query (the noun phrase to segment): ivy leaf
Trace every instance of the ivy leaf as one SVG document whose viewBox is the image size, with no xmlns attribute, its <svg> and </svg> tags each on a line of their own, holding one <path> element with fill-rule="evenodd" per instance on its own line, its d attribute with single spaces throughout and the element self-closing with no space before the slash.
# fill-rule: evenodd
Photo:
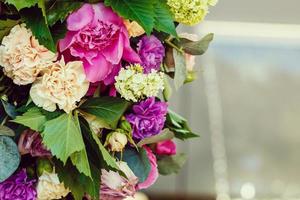
<svg viewBox="0 0 300 200">
<path fill-rule="evenodd" d="M 174 133 L 172 132 L 168 129 L 164 129 L 163 131 L 162 129 L 162 132 L 158 134 L 144 139 L 140 141 L 137 145 L 137 146 L 141 147 L 146 144 L 151 144 L 167 140 L 174 138 Z"/>
<path fill-rule="evenodd" d="M 175 88 L 176 90 L 180 88 L 184 83 L 184 82 L 186 79 L 187 73 L 185 59 L 183 54 L 175 50 L 173 50 L 173 54 L 175 65 L 175 73 L 174 80 Z"/>
<path fill-rule="evenodd" d="M 48 26 L 45 19 L 44 19 L 42 11 L 38 6 L 34 6 L 36 7 L 29 8 L 25 8 L 20 11 L 20 14 L 22 18 L 25 22 L 27 27 L 30 28 L 33 34 L 38 40 L 40 44 L 45 46 L 48 49 L 54 52 L 56 52 L 56 46 L 54 42 Z"/>
<path fill-rule="evenodd" d="M 117 124 L 118 121 L 125 111 L 129 104 L 128 102 L 120 98 L 112 97 L 100 97 L 98 98 L 93 98 L 89 99 L 83 103 L 80 107 L 81 110 L 89 114 L 91 114 L 102 120 L 108 124 L 111 128 L 115 128 Z"/>
<path fill-rule="evenodd" d="M 30 108 L 27 112 L 20 116 L 18 116 L 13 120 L 11 121 L 20 124 L 21 124 L 32 129 L 33 130 L 38 131 L 42 131 L 43 129 L 44 124 L 47 120 L 45 115 L 43 115 L 41 111 L 36 107 Z"/>
<path fill-rule="evenodd" d="M 13 130 L 6 126 L 0 125 L 0 136 L 11 136 L 11 137 L 15 136 L 15 134 Z"/>
<path fill-rule="evenodd" d="M 47 13 L 47 19 L 48 23 L 50 26 L 54 25 L 57 21 L 63 22 L 68 15 L 75 10 L 81 7 L 84 4 L 81 2 L 79 2 L 67 0 L 55 0 L 52 4 L 48 6 Z"/>
<path fill-rule="evenodd" d="M 169 9 L 166 4 L 166 3 L 161 0 L 156 0 L 154 4 L 155 17 L 154 28 L 158 31 L 162 31 L 166 33 L 168 33 L 174 36 L 174 37 L 178 37 L 175 26 L 173 21 L 173 17 Z"/>
<path fill-rule="evenodd" d="M 179 41 L 175 40 L 173 41 L 175 45 L 179 46 L 180 47 L 187 53 L 193 55 L 201 55 L 205 53 L 208 48 L 210 43 L 213 39 L 214 38 L 214 34 L 213 33 L 209 33 L 200 40 L 198 41 L 192 41 L 188 39 L 184 38 L 180 38 L 180 40 Z"/>
<path fill-rule="evenodd" d="M 4 136 L 0 136 L 0 183 L 5 180 L 13 174 L 18 167 L 20 162 L 20 157 L 17 145 L 15 143 L 10 137 Z"/>
<path fill-rule="evenodd" d="M 159 173 L 162 175 L 169 175 L 173 173 L 178 173 L 186 161 L 186 155 L 184 154 L 178 154 L 180 155 L 168 156 L 161 156 L 157 161 Z"/>
<path fill-rule="evenodd" d="M 149 174 L 151 167 L 150 162 L 148 158 L 146 150 L 142 148 L 139 148 L 138 151 L 136 149 L 132 148 L 126 148 L 124 152 L 123 153 L 123 159 L 128 165 L 135 175 L 139 178 L 139 182 L 144 182 L 147 178 Z"/>
<path fill-rule="evenodd" d="M 13 27 L 17 24 L 18 24 L 19 21 L 17 20 L 12 20 L 9 19 L 5 20 L 0 20 L 0 39 L 1 41 L 3 37 L 9 34 L 10 31 L 12 27 Z"/>
<path fill-rule="evenodd" d="M 66 113 L 56 118 L 46 122 L 44 126 L 45 126 L 44 130 L 42 133 L 43 139 L 43 143 L 52 151 L 50 152 L 66 164 L 67 159 L 74 153 L 82 151 L 85 147 L 81 133 L 80 128 L 77 123 L 76 120 L 71 113 L 66 115 Z"/>
<path fill-rule="evenodd" d="M 147 34 L 150 35 L 151 32 L 154 26 L 154 20 L 155 14 L 154 9 L 154 5 L 153 1 L 145 0 L 106 0 L 104 1 L 106 6 L 111 6 L 113 10 L 119 14 L 121 16 L 126 19 L 129 19 L 135 21 L 142 26 Z"/>
<path fill-rule="evenodd" d="M 38 0 L 5 0 L 6 3 L 13 5 L 17 8 L 18 11 L 24 8 L 32 7 L 33 6 L 37 3 L 38 3 Z"/>
</svg>

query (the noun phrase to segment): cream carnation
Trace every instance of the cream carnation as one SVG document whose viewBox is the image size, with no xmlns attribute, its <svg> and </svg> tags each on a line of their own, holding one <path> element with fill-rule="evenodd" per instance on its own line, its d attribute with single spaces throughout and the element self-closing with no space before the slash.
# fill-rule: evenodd
<svg viewBox="0 0 300 200">
<path fill-rule="evenodd" d="M 143 73 L 143 67 L 138 64 L 137 64 L 129 66 L 127 69 L 122 68 L 119 73 L 115 78 L 116 81 L 115 86 L 117 90 L 121 95 L 121 96 L 127 100 L 131 100 L 135 102 L 139 101 L 139 100 L 144 98 L 147 97 L 157 96 L 159 92 L 159 90 L 163 90 L 164 89 L 164 85 L 163 78 L 164 77 L 163 73 L 157 71 L 152 69 L 150 73 L 146 74 Z"/>
<path fill-rule="evenodd" d="M 58 107 L 68 113 L 76 107 L 76 103 L 85 95 L 88 89 L 89 85 L 84 72 L 83 65 L 81 61 L 77 61 L 69 62 L 66 65 L 63 58 L 55 63 L 49 65 L 47 69 L 43 71 L 43 76 L 38 78 L 36 82 L 32 86 L 30 91 L 30 95 L 34 103 L 38 106 L 48 111 L 52 111 L 56 110 L 56 103 Z"/>
<path fill-rule="evenodd" d="M 169 5 L 170 9 L 173 14 L 176 21 L 187 25 L 193 25 L 198 23 L 203 20 L 206 15 L 207 15 L 209 6 L 214 6 L 217 2 L 217 0 L 167 0 L 167 4 Z"/>
<path fill-rule="evenodd" d="M 2 45 L 0 47 L 0 64 L 3 68 L 4 73 L 9 77 L 12 78 L 14 83 L 18 85 L 24 85 L 29 84 L 35 81 L 41 70 L 43 70 L 48 64 L 57 59 L 57 55 L 50 51 L 43 46 L 39 45 L 39 43 L 32 34 L 30 30 L 26 28 L 24 24 L 20 24 L 22 25 L 17 25 L 12 28 L 9 35 L 4 37 L 2 41 Z"/>
<path fill-rule="evenodd" d="M 70 192 L 69 189 L 65 188 L 64 183 L 60 183 L 59 179 L 56 173 L 52 173 L 46 172 L 44 171 L 42 175 L 39 178 L 37 186 L 37 192 L 38 200 L 45 200 L 60 199 L 63 197 L 64 197 Z"/>
</svg>

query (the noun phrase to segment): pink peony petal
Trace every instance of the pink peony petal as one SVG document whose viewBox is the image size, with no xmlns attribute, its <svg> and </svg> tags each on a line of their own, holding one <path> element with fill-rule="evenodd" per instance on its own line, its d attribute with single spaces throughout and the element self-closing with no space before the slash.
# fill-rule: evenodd
<svg viewBox="0 0 300 200">
<path fill-rule="evenodd" d="M 62 52 L 64 51 L 71 46 L 75 39 L 75 37 L 74 36 L 78 33 L 76 32 L 68 31 L 65 37 L 66 38 L 64 38 L 60 40 L 59 41 L 59 51 Z"/>
<path fill-rule="evenodd" d="M 105 48 L 102 52 L 106 59 L 113 64 L 118 64 L 122 58 L 123 52 L 124 47 L 122 34 L 119 34 L 119 35 L 118 39 L 114 41 L 111 45 Z"/>
<path fill-rule="evenodd" d="M 154 184 L 158 177 L 159 176 L 157 166 L 157 161 L 155 156 L 150 148 L 146 146 L 142 147 L 147 151 L 147 154 L 150 161 L 151 167 L 150 173 L 149 174 L 147 178 L 144 182 L 138 184 L 137 188 L 139 189 L 137 190 L 144 189 L 145 189 L 149 187 Z"/>
<path fill-rule="evenodd" d="M 67 26 L 68 30 L 73 31 L 77 31 L 83 28 L 90 23 L 91 23 L 94 17 L 94 12 L 93 8 L 91 4 L 84 4 L 81 8 L 71 14 L 67 19 Z"/>
<path fill-rule="evenodd" d="M 103 82 L 104 82 L 105 85 L 109 85 L 115 82 L 115 76 L 117 76 L 121 68 L 121 64 L 116 64 L 118 65 L 114 65 L 112 70 L 110 74 L 105 78 Z"/>
<path fill-rule="evenodd" d="M 108 21 L 116 25 L 121 25 L 123 22 L 122 18 L 120 17 L 115 13 L 113 11 L 110 7 L 104 7 L 106 6 L 102 3 L 97 3 L 99 4 L 93 4 L 92 7 L 93 5 L 94 14 L 94 18 L 93 23 L 96 23 L 98 21 Z"/>
<path fill-rule="evenodd" d="M 127 31 L 128 30 L 122 29 L 122 33 L 119 35 L 122 35 L 124 43 L 124 47 L 123 56 L 122 58 L 128 62 L 135 63 L 141 63 L 141 60 L 139 56 L 131 47 L 129 41 L 129 39 Z"/>
<path fill-rule="evenodd" d="M 95 83 L 95 82 L 104 80 L 106 77 L 111 71 L 113 67 L 114 66 L 110 63 L 106 61 L 105 57 L 100 54 L 96 57 L 97 58 L 92 59 L 92 64 L 84 60 L 84 65 L 85 71 L 88 81 Z"/>
<path fill-rule="evenodd" d="M 156 154 L 161 155 L 175 155 L 176 153 L 176 144 L 171 140 L 165 140 L 167 141 L 162 141 L 157 143 L 156 148 Z"/>
</svg>

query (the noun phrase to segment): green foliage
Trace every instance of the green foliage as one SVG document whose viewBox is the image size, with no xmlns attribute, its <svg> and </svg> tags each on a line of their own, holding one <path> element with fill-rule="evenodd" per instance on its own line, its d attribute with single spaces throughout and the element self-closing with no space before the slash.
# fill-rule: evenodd
<svg viewBox="0 0 300 200">
<path fill-rule="evenodd" d="M 180 155 L 168 156 L 161 156 L 157 161 L 159 173 L 162 175 L 169 175 L 173 173 L 178 173 L 184 164 L 186 160 L 186 155 L 184 154 L 178 154 Z"/>
<path fill-rule="evenodd" d="M 18 24 L 19 21 L 17 20 L 12 20 L 8 19 L 6 20 L 0 20 L 0 40 L 2 40 L 2 38 L 8 34 L 12 27 L 13 27 L 17 24 Z"/>
<path fill-rule="evenodd" d="M 174 44 L 180 47 L 184 51 L 189 54 L 194 55 L 201 55 L 205 53 L 208 48 L 210 43 L 213 39 L 214 38 L 214 34 L 213 33 L 209 33 L 200 40 L 198 41 L 192 41 L 188 39 L 184 38 L 180 38 L 178 41 L 174 39 Z"/>
<path fill-rule="evenodd" d="M 42 131 L 43 129 L 44 124 L 47 120 L 45 115 L 43 115 L 41 111 L 36 107 L 30 108 L 27 112 L 22 115 L 18 116 L 13 120 L 11 121 L 20 124 L 21 124 L 32 129 L 33 130 L 38 131 Z"/>
<path fill-rule="evenodd" d="M 165 101 L 168 101 L 170 98 L 172 94 L 172 88 L 170 84 L 168 79 L 169 79 L 167 75 L 165 73 L 164 78 L 164 84 L 163 97 Z"/>
<path fill-rule="evenodd" d="M 79 172 L 83 173 L 84 174 L 89 177 L 91 177 L 91 174 L 90 167 L 87 155 L 86 149 L 84 147 L 84 149 L 78 152 L 73 153 L 71 156 L 71 160 L 73 164 L 74 165 L 75 165 Z"/>
<path fill-rule="evenodd" d="M 146 138 L 145 138 L 138 143 L 137 146 L 141 147 L 146 144 L 151 144 L 167 140 L 174 138 L 174 133 L 172 132 L 168 129 L 164 129 L 163 131 L 162 129 L 162 132 L 156 135 Z"/>
<path fill-rule="evenodd" d="M 118 121 L 128 107 L 129 103 L 123 99 L 114 97 L 100 97 L 98 98 L 93 98 L 89 99 L 80 106 L 80 110 L 81 110 L 89 114 L 91 114 L 102 120 L 106 123 L 112 128 L 116 127 Z"/>
<path fill-rule="evenodd" d="M 56 45 L 54 42 L 46 20 L 43 15 L 42 9 L 41 9 L 37 6 L 30 8 L 25 8 L 20 11 L 20 14 L 27 27 L 30 28 L 33 34 L 38 40 L 41 45 L 43 45 L 50 50 L 54 52 L 56 52 Z"/>
<path fill-rule="evenodd" d="M 18 9 L 16 10 L 20 10 L 24 8 L 28 8 L 33 6 L 38 3 L 39 0 L 5 0 L 6 3 L 13 5 Z"/>
<path fill-rule="evenodd" d="M 81 2 L 66 0 L 56 0 L 50 3 L 52 4 L 46 6 L 49 8 L 47 10 L 47 21 L 50 26 L 54 25 L 57 21 L 63 22 L 68 15 L 75 10 L 81 7 L 83 3 Z"/>
<path fill-rule="evenodd" d="M 66 22 L 60 23 L 62 22 L 58 22 L 56 23 L 50 28 L 50 32 L 51 32 L 54 43 L 57 44 L 58 40 L 63 39 L 65 36 L 67 32 Z"/>
<path fill-rule="evenodd" d="M 0 136 L 0 182 L 4 181 L 6 179 L 13 174 L 18 167 L 20 162 L 20 157 L 17 145 L 15 143 L 10 137 L 4 136 Z"/>
<path fill-rule="evenodd" d="M 175 65 L 175 74 L 174 79 L 175 89 L 178 89 L 183 85 L 187 75 L 186 64 L 184 56 L 182 53 L 177 51 L 178 50 L 173 50 L 173 54 Z"/>
<path fill-rule="evenodd" d="M 123 159 L 128 165 L 135 175 L 139 178 L 139 182 L 144 182 L 147 178 L 151 169 L 150 161 L 149 161 L 146 150 L 142 148 L 138 148 L 138 150 L 137 150 L 133 148 L 126 148 L 124 152 L 123 153 Z"/>
<path fill-rule="evenodd" d="M 13 130 L 6 126 L 0 125 L 0 136 L 8 136 L 12 137 L 16 135 L 15 134 Z"/>
<path fill-rule="evenodd" d="M 5 111 L 7 115 L 13 119 L 17 116 L 17 112 L 15 107 L 11 104 L 6 101 L 5 101 L 1 99 L 1 102 Z"/>
<path fill-rule="evenodd" d="M 42 133 L 43 139 L 44 144 L 51 150 L 52 154 L 58 158 L 65 163 L 67 160 L 73 153 L 82 151 L 85 147 L 81 133 L 81 131 L 76 119 L 71 113 L 67 114 L 65 113 L 60 116 L 45 123 L 45 127 Z M 80 158 L 84 161 L 84 158 Z"/>
<path fill-rule="evenodd" d="M 180 139 L 183 140 L 191 138 L 198 137 L 198 135 L 192 132 L 189 127 L 187 123 L 187 120 L 182 117 L 169 109 L 168 112 L 165 126 L 171 130 L 175 135 L 175 137 Z"/>
</svg>

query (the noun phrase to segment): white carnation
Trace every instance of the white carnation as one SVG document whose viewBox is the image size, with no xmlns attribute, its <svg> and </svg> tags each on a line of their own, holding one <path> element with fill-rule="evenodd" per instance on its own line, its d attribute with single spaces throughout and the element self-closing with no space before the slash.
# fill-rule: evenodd
<svg viewBox="0 0 300 200">
<path fill-rule="evenodd" d="M 65 188 L 64 183 L 60 183 L 59 179 L 56 173 L 51 173 L 44 171 L 42 175 L 39 178 L 37 186 L 37 192 L 38 200 L 44 200 L 61 199 L 61 198 L 66 196 L 70 191 L 69 189 Z"/>
</svg>

